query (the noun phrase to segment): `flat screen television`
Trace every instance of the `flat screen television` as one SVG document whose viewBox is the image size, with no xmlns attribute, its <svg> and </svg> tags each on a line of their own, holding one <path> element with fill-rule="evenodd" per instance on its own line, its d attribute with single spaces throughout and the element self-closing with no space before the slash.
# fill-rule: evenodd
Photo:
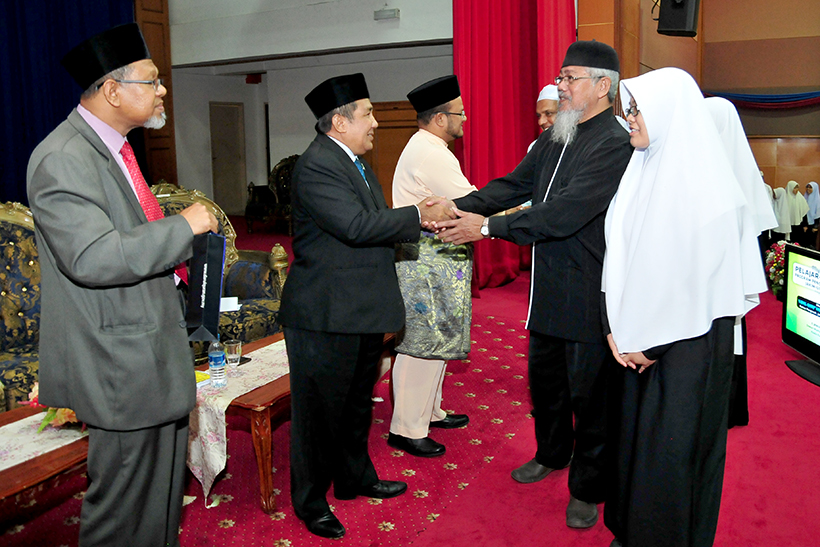
<svg viewBox="0 0 820 547">
<path fill-rule="evenodd" d="M 807 361 L 786 361 L 787 365 L 800 376 L 820 386 L 820 330 L 820 252 L 787 243 L 785 250 L 784 302 L 781 326 L 782 339 L 784 343 L 806 357 Z"/>
</svg>

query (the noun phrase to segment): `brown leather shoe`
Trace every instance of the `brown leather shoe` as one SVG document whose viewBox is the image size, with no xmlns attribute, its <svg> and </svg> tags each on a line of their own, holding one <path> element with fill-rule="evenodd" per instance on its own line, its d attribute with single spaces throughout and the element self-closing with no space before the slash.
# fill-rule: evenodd
<svg viewBox="0 0 820 547">
<path fill-rule="evenodd" d="M 533 459 L 511 472 L 512 478 L 521 483 L 525 483 L 525 484 L 537 482 L 543 479 L 556 469 L 546 467 L 538 463 L 534 457 Z"/>
<path fill-rule="evenodd" d="M 568 527 L 575 528 L 588 528 L 593 526 L 598 520 L 598 514 L 597 505 L 579 500 L 571 496 L 569 503 L 566 510 L 566 523 Z"/>
</svg>

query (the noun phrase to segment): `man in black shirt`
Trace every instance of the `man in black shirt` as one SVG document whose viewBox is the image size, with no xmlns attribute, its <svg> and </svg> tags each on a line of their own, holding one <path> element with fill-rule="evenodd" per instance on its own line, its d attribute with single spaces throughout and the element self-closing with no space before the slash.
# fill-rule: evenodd
<svg viewBox="0 0 820 547">
<path fill-rule="evenodd" d="M 602 266 L 605 244 L 603 231 L 605 214 L 631 156 L 629 136 L 613 115 L 612 105 L 618 88 L 619 64 L 615 50 L 601 42 L 578 42 L 569 46 L 557 83 L 561 102 L 555 124 L 540 135 L 534 146 L 512 173 L 489 182 L 484 188 L 455 201 L 460 219 L 437 223 L 442 240 L 459 243 L 495 236 L 521 245 L 534 244 L 531 298 L 527 326 L 530 331 L 529 358 L 529 378 L 534 408 L 537 450 L 534 458 L 512 472 L 513 479 L 524 484 L 542 480 L 553 470 L 569 466 L 569 488 L 571 497 L 567 510 L 567 525 L 576 528 L 592 527 L 599 517 L 596 504 L 605 498 L 606 382 L 607 343 L 602 333 L 600 307 Z M 509 215 L 487 217 L 515 206 L 530 198 L 534 206 Z"/>
</svg>

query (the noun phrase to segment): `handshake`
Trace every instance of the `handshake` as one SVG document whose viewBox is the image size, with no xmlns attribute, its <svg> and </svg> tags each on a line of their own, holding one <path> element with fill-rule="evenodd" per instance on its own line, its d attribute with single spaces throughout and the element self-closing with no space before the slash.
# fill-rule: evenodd
<svg viewBox="0 0 820 547">
<path fill-rule="evenodd" d="M 452 200 L 438 196 L 431 196 L 417 205 L 421 215 L 421 224 L 422 228 L 436 233 L 442 241 L 458 244 L 462 244 L 483 239 L 480 230 L 484 220 L 483 216 L 459 210 Z"/>
</svg>

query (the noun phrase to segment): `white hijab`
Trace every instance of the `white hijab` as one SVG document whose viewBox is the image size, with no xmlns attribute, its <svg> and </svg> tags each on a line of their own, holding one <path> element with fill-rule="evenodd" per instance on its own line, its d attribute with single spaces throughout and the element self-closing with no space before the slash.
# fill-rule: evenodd
<svg viewBox="0 0 820 547">
<path fill-rule="evenodd" d="M 774 227 L 772 231 L 784 234 L 789 234 L 791 231 L 791 225 L 788 200 L 786 196 L 786 191 L 783 187 L 774 188 L 774 208 L 778 226 Z"/>
<path fill-rule="evenodd" d="M 809 210 L 807 214 L 807 218 L 809 225 L 813 225 L 820 215 L 818 211 L 818 206 L 820 206 L 820 195 L 818 185 L 815 181 L 807 183 L 812 187 L 813 191 L 810 195 L 808 192 L 804 195 L 809 206 Z"/>
<path fill-rule="evenodd" d="M 802 221 L 809 211 L 809 206 L 806 200 L 800 192 L 794 193 L 795 188 L 798 188 L 798 183 L 793 180 L 787 183 L 786 192 L 787 201 L 789 205 L 789 216 L 791 225 L 799 225 Z"/>
<path fill-rule="evenodd" d="M 739 116 L 733 104 L 729 101 L 721 97 L 711 97 L 705 99 L 707 107 L 722 139 L 725 151 L 736 177 L 738 183 L 743 192 L 752 213 L 757 232 L 753 234 L 755 238 L 762 232 L 772 228 L 778 224 L 774 214 L 771 195 L 767 190 L 749 144 Z"/>
<path fill-rule="evenodd" d="M 744 314 L 746 296 L 765 286 L 759 250 L 754 249 L 756 261 L 746 255 L 741 243 L 741 235 L 756 230 L 751 212 L 724 151 L 722 142 L 697 85 L 689 74 L 677 68 L 663 68 L 621 82 L 621 101 L 626 106 L 634 96 L 644 121 L 651 144 L 644 150 L 635 150 L 607 213 L 605 226 L 606 248 L 602 286 L 613 336 L 620 352 L 637 352 L 671 342 L 700 336 L 709 330 L 713 319 Z M 755 268 L 755 272 L 743 272 L 746 267 Z"/>
<path fill-rule="evenodd" d="M 773 210 L 774 210 L 774 193 L 772 187 L 768 184 L 764 182 L 769 199 Z"/>
</svg>

